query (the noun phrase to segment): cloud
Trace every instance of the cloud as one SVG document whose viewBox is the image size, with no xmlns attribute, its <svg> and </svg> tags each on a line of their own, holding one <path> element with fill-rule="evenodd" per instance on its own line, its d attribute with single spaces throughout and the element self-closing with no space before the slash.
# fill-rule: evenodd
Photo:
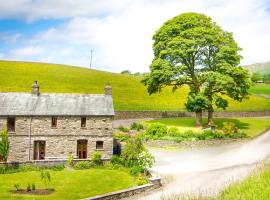
<svg viewBox="0 0 270 200">
<path fill-rule="evenodd" d="M 66 19 L 62 24 L 39 33 L 24 41 L 25 45 L 42 46 L 45 50 L 35 55 L 41 60 L 89 67 L 90 49 L 94 49 L 93 58 L 93 65 L 95 68 L 112 71 L 120 71 L 125 69 L 129 69 L 133 71 L 147 71 L 153 57 L 152 48 L 152 36 L 157 29 L 166 21 L 174 16 L 184 12 L 200 12 L 210 16 L 225 30 L 233 32 L 236 40 L 243 49 L 242 55 L 244 56 L 242 64 L 265 61 L 270 59 L 270 22 L 269 10 L 267 11 L 268 4 L 266 0 L 223 0 L 219 1 L 213 0 L 208 1 L 194 0 L 154 0 L 139 0 L 135 1 L 127 0 L 101 0 L 93 2 L 92 0 L 84 0 L 78 1 L 64 0 L 54 1 L 50 0 L 42 1 L 15 0 L 6 4 L 4 8 L 0 5 L 0 18 L 21 18 L 27 20 L 52 19 Z M 15 4 L 20 5 L 21 11 L 17 12 L 14 8 Z"/>
<path fill-rule="evenodd" d="M 32 46 L 28 46 L 26 47 L 14 49 L 10 52 L 10 55 L 13 57 L 23 57 L 34 56 L 41 55 L 44 51 L 44 49 L 40 47 Z"/>
</svg>

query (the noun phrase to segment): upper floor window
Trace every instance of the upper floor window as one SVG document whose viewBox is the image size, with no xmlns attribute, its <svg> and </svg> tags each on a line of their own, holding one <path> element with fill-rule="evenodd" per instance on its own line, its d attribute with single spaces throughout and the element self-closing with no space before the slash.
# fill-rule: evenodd
<svg viewBox="0 0 270 200">
<path fill-rule="evenodd" d="M 96 141 L 96 149 L 103 149 L 103 143 L 105 142 L 101 141 Z"/>
<path fill-rule="evenodd" d="M 15 118 L 13 117 L 9 117 L 7 120 L 7 126 L 8 132 L 15 132 Z"/>
<path fill-rule="evenodd" d="M 52 128 L 56 128 L 57 126 L 57 117 L 52 117 L 51 126 Z"/>
<path fill-rule="evenodd" d="M 81 128 L 85 128 L 86 126 L 86 119 L 87 118 L 83 117 L 81 119 Z"/>
</svg>

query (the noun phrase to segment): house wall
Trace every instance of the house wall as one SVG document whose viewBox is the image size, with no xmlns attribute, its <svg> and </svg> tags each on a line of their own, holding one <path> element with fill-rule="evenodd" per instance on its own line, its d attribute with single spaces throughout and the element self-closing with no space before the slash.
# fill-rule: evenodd
<svg viewBox="0 0 270 200">
<path fill-rule="evenodd" d="M 10 147 L 10 152 L 8 161 L 17 161 L 22 162 L 30 160 L 33 160 L 34 150 L 34 141 L 40 141 L 38 140 L 46 141 L 46 150 L 45 155 L 46 159 L 66 159 L 71 153 L 76 159 L 77 155 L 77 140 L 84 139 L 88 141 L 87 150 L 87 157 L 90 159 L 94 151 L 96 151 L 96 141 L 103 141 L 103 149 L 97 151 L 101 151 L 104 159 L 111 159 L 113 148 L 113 140 L 112 117 L 86 117 L 86 128 L 81 128 L 81 117 L 57 117 L 57 128 L 51 128 L 51 117 L 16 117 L 15 133 L 9 133 Z M 0 130 L 6 128 L 7 120 L 6 118 L 0 118 Z"/>
</svg>

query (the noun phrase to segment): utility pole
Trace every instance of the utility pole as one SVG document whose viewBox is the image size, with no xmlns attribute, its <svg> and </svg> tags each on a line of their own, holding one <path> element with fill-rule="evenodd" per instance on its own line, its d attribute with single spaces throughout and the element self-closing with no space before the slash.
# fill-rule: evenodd
<svg viewBox="0 0 270 200">
<path fill-rule="evenodd" d="M 91 49 L 90 54 L 90 70 L 92 67 L 92 59 L 93 49 Z"/>
</svg>

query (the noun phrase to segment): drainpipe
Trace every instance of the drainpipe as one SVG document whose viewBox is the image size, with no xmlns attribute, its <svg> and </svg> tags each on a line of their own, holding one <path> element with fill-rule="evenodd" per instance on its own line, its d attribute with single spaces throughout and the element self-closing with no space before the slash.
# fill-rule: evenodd
<svg viewBox="0 0 270 200">
<path fill-rule="evenodd" d="M 31 158 L 31 139 L 32 125 L 32 116 L 30 119 L 29 133 L 29 158 L 28 158 L 30 162 Z"/>
</svg>

